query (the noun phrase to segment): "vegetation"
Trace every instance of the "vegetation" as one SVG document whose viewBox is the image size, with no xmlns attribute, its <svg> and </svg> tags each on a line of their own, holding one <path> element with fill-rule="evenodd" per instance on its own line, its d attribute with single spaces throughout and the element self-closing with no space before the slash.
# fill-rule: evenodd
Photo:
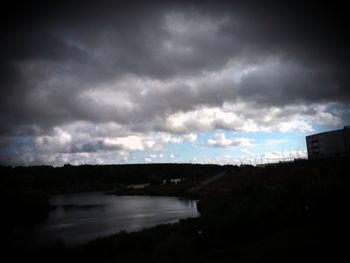
<svg viewBox="0 0 350 263">
<path fill-rule="evenodd" d="M 41 166 L 25 167 L 0 167 L 0 171 L 2 184 L 1 188 L 24 186 L 39 189 L 49 194 L 56 194 L 78 192 L 89 191 L 110 190 L 118 187 L 122 185 L 139 184 L 151 182 L 154 184 L 160 184 L 163 180 L 180 177 L 196 181 L 212 175 L 224 169 L 222 166 L 214 165 L 175 164 L 174 164 L 137 164 L 133 165 L 84 165 L 78 166 L 66 165 L 63 167 Z"/>
<path fill-rule="evenodd" d="M 349 243 L 350 221 L 350 178 L 347 173 L 349 160 L 339 160 L 307 161 L 269 165 L 263 167 L 243 166 L 239 167 L 233 166 L 228 167 L 226 176 L 200 190 L 197 195 L 200 199 L 198 206 L 201 216 L 197 218 L 182 220 L 177 224 L 163 225 L 133 233 L 123 233 L 95 240 L 83 245 L 67 249 L 62 243 L 34 254 L 36 261 L 65 262 L 75 261 L 96 262 L 178 262 L 186 260 L 193 260 L 205 262 L 251 262 L 264 261 L 293 262 L 303 259 L 316 260 L 336 260 L 342 256 L 348 257 L 347 250 Z"/>
<path fill-rule="evenodd" d="M 186 178 L 186 182 L 190 184 L 208 177 L 225 168 L 217 165 L 166 164 L 148 164 L 150 165 L 139 164 L 135 165 L 86 165 L 78 166 L 66 165 L 63 167 L 41 166 L 25 167 L 0 167 L 1 180 L 0 189 L 0 203 L 3 215 L 0 220 L 3 234 L 2 237 L 5 241 L 9 237 L 16 226 L 23 227 L 31 227 L 47 218 L 50 209 L 48 199 L 51 195 L 56 194 L 90 191 L 113 190 L 113 194 L 116 189 L 127 194 L 127 185 L 131 184 L 152 183 L 153 190 L 146 193 L 151 195 L 157 193 L 158 186 L 165 180 L 179 177 Z M 179 187 L 169 184 L 167 188 L 161 189 L 163 195 L 178 195 L 179 191 Z"/>
</svg>

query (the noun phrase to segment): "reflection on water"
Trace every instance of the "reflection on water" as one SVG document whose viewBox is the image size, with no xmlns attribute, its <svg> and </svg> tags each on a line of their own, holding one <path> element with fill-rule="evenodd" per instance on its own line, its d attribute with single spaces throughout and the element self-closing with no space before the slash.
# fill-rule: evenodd
<svg viewBox="0 0 350 263">
<path fill-rule="evenodd" d="M 134 231 L 164 223 L 176 222 L 179 219 L 198 216 L 196 205 L 196 201 L 185 199 L 181 199 L 174 197 L 127 196 L 122 196 L 106 195 L 100 192 L 84 193 L 64 195 L 57 195 L 50 199 L 50 203 L 53 209 L 50 213 L 48 220 L 31 230 L 22 230 L 17 233 L 16 239 L 20 238 L 23 242 L 38 245 L 48 244 L 60 240 L 69 245 L 78 244 L 100 237 L 106 236 L 121 231 Z"/>
</svg>

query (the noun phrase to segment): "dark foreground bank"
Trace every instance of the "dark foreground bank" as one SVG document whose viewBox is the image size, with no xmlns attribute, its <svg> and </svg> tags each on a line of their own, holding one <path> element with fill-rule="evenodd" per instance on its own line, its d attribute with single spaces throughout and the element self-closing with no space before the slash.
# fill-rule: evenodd
<svg viewBox="0 0 350 263">
<path fill-rule="evenodd" d="M 348 260 L 350 225 L 350 190 L 350 178 L 347 172 L 349 165 L 349 159 L 336 160 L 308 161 L 270 165 L 263 167 L 242 166 L 238 167 L 227 167 L 227 174 L 219 180 L 200 190 L 197 194 L 200 198 L 198 206 L 201 217 L 183 220 L 174 225 L 163 225 L 133 233 L 123 233 L 95 240 L 83 245 L 67 249 L 62 242 L 35 253 L 18 252 L 15 247 L 9 248 L 4 245 L 6 256 L 13 260 L 33 258 L 38 262 L 177 262 L 193 260 L 205 262 L 261 262 L 267 260 L 277 262 L 293 262 L 301 260 L 328 261 Z"/>
</svg>

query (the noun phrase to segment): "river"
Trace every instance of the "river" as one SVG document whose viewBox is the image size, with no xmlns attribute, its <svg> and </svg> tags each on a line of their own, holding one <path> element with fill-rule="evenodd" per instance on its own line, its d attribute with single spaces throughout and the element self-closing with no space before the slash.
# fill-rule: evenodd
<svg viewBox="0 0 350 263">
<path fill-rule="evenodd" d="M 48 219 L 44 222 L 31 229 L 17 229 L 14 236 L 17 241 L 20 240 L 21 245 L 37 247 L 54 243 L 60 240 L 69 246 L 83 243 L 97 238 L 106 236 L 123 231 L 135 231 L 161 224 L 176 222 L 180 219 L 199 216 L 195 202 L 197 201 L 173 197 L 147 196 L 123 196 L 107 195 L 102 192 L 90 192 L 83 193 L 59 195 L 53 196 L 50 200 L 51 209 Z"/>
</svg>

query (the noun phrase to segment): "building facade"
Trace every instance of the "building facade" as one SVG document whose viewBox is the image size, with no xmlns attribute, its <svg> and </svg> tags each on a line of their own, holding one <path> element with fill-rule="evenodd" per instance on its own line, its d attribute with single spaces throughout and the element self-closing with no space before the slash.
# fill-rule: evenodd
<svg viewBox="0 0 350 263">
<path fill-rule="evenodd" d="M 306 141 L 308 154 L 308 158 L 310 159 L 333 158 L 350 156 L 350 126 L 345 126 L 344 129 L 337 130 L 315 134 L 306 137 Z"/>
</svg>

